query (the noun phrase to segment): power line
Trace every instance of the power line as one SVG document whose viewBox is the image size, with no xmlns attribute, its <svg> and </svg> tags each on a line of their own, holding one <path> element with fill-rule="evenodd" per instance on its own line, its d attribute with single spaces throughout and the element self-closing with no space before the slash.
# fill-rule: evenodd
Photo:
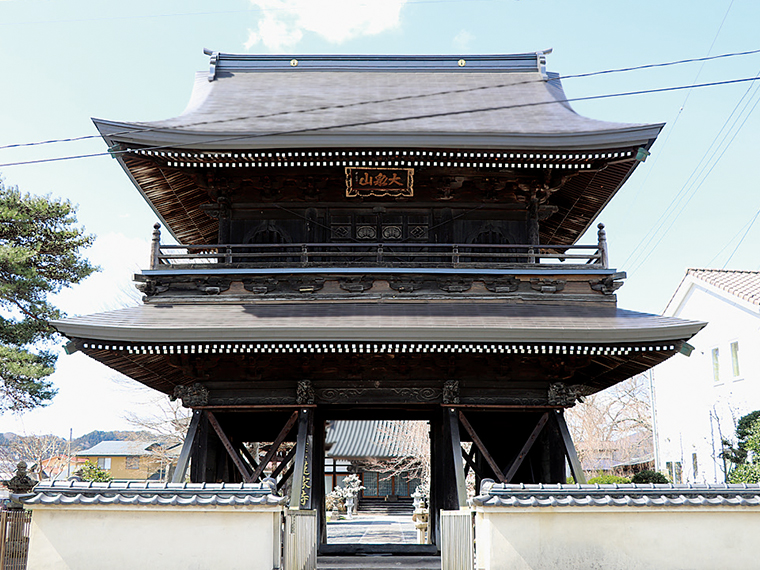
<svg viewBox="0 0 760 570">
<path fill-rule="evenodd" d="M 376 104 L 421 99 L 444 95 L 468 93 L 486 90 L 515 87 L 521 85 L 547 82 L 543 79 L 532 79 L 524 81 L 439 91 L 428 93 L 362 101 L 351 103 L 314 107 L 307 109 L 283 111 L 274 113 L 195 122 L 183 125 L 184 128 L 244 120 L 261 119 L 292 115 L 305 114 L 329 110 L 343 109 Z M 714 60 L 755 54 L 760 53 L 760 49 L 746 51 L 726 53 L 720 55 L 686 59 L 627 67 L 610 69 L 584 73 L 553 77 L 547 81 L 564 80 L 635 71 L 640 70 Z M 13 148 L 72 142 L 96 138 L 100 138 L 100 135 L 84 135 L 76 137 L 54 139 L 25 143 L 17 143 L 0 146 L 0 150 Z M 129 129 L 111 133 L 111 137 L 153 131 L 159 127 L 146 127 Z"/>
<path fill-rule="evenodd" d="M 740 228 L 734 236 L 729 239 L 726 243 L 704 267 L 712 267 L 713 263 L 717 260 L 726 248 L 743 232 L 742 236 L 738 243 L 722 267 L 724 269 L 738 249 L 746 237 L 752 227 L 752 226 L 760 214 L 760 210 L 758 210 L 750 220 L 750 221 Z"/>
<path fill-rule="evenodd" d="M 139 150 L 152 150 L 173 149 L 203 143 L 225 142 L 297 134 L 342 128 L 346 128 L 407 121 L 477 113 L 528 107 L 532 107 L 573 102 L 612 98 L 627 96 L 667 92 L 695 88 L 719 86 L 757 81 L 760 77 L 752 77 L 691 85 L 679 86 L 579 97 L 520 104 L 493 106 L 488 107 L 392 118 L 307 128 L 272 133 L 250 134 L 220 137 L 220 138 L 193 141 L 171 145 L 163 145 L 143 148 Z M 0 168 L 4 167 L 45 163 L 109 155 L 117 155 L 132 152 L 127 150 L 58 157 L 0 164 Z"/>
<path fill-rule="evenodd" d="M 691 91 L 687 91 L 686 95 L 673 122 L 668 126 L 670 127 L 664 140 L 659 146 L 659 150 L 652 165 L 647 170 L 644 178 L 638 188 L 631 203 L 633 205 L 636 201 L 641 189 L 645 186 L 651 174 L 655 169 L 669 142 L 672 134 L 675 130 L 682 113 L 691 95 Z M 692 83 L 695 84 L 698 80 L 704 68 L 706 61 L 723 57 L 721 56 L 709 56 L 713 49 L 732 7 L 734 0 L 731 1 L 716 32 L 704 58 L 699 58 L 702 63 L 697 72 Z M 629 255 L 626 261 L 626 265 L 628 260 L 636 249 L 634 249 Z"/>
<path fill-rule="evenodd" d="M 753 97 L 759 93 L 760 89 L 756 89 L 754 94 L 750 96 L 736 118 L 716 146 L 716 143 L 731 119 L 754 85 L 751 85 L 737 103 L 733 110 L 684 184 L 655 224 L 657 228 L 651 235 L 642 249 L 637 245 L 635 249 L 638 253 L 634 260 L 644 252 L 647 252 L 643 258 L 629 273 L 633 275 L 648 259 L 657 248 L 664 238 L 722 158 L 760 101 L 759 97 L 753 105 L 720 153 L 710 164 L 710 160 L 705 161 L 713 150 L 714 145 L 718 149 L 723 144 L 751 102 Z M 678 206 L 685 197 L 686 199 L 673 217 L 652 248 L 647 251 L 647 248 L 659 231 L 663 227 L 672 211 L 668 212 L 673 205 Z M 760 71 L 755 78 L 760 80 Z M 644 241 L 646 235 L 639 244 Z"/>
</svg>

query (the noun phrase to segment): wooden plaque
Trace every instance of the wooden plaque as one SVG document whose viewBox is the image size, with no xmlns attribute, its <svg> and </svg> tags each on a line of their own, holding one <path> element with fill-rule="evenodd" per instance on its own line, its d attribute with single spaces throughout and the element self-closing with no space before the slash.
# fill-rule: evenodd
<svg viewBox="0 0 760 570">
<path fill-rule="evenodd" d="M 413 168 L 364 168 L 346 167 L 346 197 L 413 197 Z"/>
</svg>

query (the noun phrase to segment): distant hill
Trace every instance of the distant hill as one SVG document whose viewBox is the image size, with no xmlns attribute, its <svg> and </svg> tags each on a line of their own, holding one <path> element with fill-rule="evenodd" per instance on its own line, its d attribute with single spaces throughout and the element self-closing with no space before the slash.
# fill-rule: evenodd
<svg viewBox="0 0 760 570">
<path fill-rule="evenodd" d="M 102 431 L 96 430 L 71 440 L 71 454 L 90 448 L 103 441 L 160 441 L 161 437 L 146 431 Z M 19 442 L 28 441 L 35 439 L 47 441 L 44 447 L 63 450 L 67 449 L 68 439 L 52 435 L 34 436 L 23 436 L 10 432 L 0 433 L 0 457 L 16 457 L 19 453 Z"/>
</svg>

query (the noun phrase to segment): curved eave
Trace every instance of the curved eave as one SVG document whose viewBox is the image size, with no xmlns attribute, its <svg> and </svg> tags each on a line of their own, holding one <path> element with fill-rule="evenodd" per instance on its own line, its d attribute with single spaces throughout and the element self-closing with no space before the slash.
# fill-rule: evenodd
<svg viewBox="0 0 760 570">
<path fill-rule="evenodd" d="M 110 147 L 118 143 L 154 148 L 164 148 L 192 150 L 253 150 L 290 148 L 355 147 L 378 148 L 389 147 L 408 148 L 423 147 L 468 149 L 563 150 L 595 150 L 638 145 L 649 149 L 665 124 L 636 125 L 620 129 L 588 132 L 568 132 L 528 134 L 519 133 L 455 132 L 336 132 L 330 128 L 303 130 L 289 133 L 221 132 L 207 132 L 153 127 L 148 123 L 125 123 L 94 119 L 94 123 Z"/>
<path fill-rule="evenodd" d="M 376 305 L 311 303 L 287 305 L 147 305 L 89 316 L 53 321 L 55 328 L 67 337 L 101 341 L 133 343 L 265 342 L 281 341 L 316 342 L 350 341 L 367 342 L 518 342 L 608 344 L 684 341 L 696 334 L 706 323 L 618 310 L 585 309 L 556 305 L 536 306 L 493 304 L 394 304 Z"/>
</svg>

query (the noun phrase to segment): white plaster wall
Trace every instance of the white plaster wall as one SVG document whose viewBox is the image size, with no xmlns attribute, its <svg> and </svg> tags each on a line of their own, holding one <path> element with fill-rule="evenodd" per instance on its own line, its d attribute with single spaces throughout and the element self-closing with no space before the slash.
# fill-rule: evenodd
<svg viewBox="0 0 760 570">
<path fill-rule="evenodd" d="M 479 510 L 476 515 L 476 570 L 714 570 L 723 568 L 750 569 L 759 567 L 756 537 L 760 535 L 760 509 L 751 507 L 723 508 L 594 507 L 568 508 L 534 507 Z"/>
<path fill-rule="evenodd" d="M 683 482 L 724 482 L 724 475 L 720 456 L 722 437 L 734 437 L 735 423 L 742 415 L 760 408 L 760 324 L 760 308 L 694 279 L 687 278 L 666 314 L 687 319 L 707 321 L 708 325 L 689 342 L 695 348 L 690 357 L 678 354 L 653 370 L 659 463 L 662 470 L 669 461 L 681 461 L 683 468 Z M 738 340 L 740 373 L 737 378 L 732 375 L 730 343 Z M 714 382 L 711 350 L 718 347 L 720 355 L 720 382 Z M 698 469 L 695 475 L 692 465 L 692 453 L 697 453 Z"/>
<path fill-rule="evenodd" d="M 28 569 L 33 570 L 114 570 L 144 568 L 168 570 L 206 570 L 211 569 L 240 570 L 272 570 L 274 563 L 275 521 L 279 522 L 280 510 L 227 507 L 205 508 L 140 507 L 76 506 L 68 507 L 56 505 L 52 507 L 38 507 L 33 509 Z"/>
</svg>

